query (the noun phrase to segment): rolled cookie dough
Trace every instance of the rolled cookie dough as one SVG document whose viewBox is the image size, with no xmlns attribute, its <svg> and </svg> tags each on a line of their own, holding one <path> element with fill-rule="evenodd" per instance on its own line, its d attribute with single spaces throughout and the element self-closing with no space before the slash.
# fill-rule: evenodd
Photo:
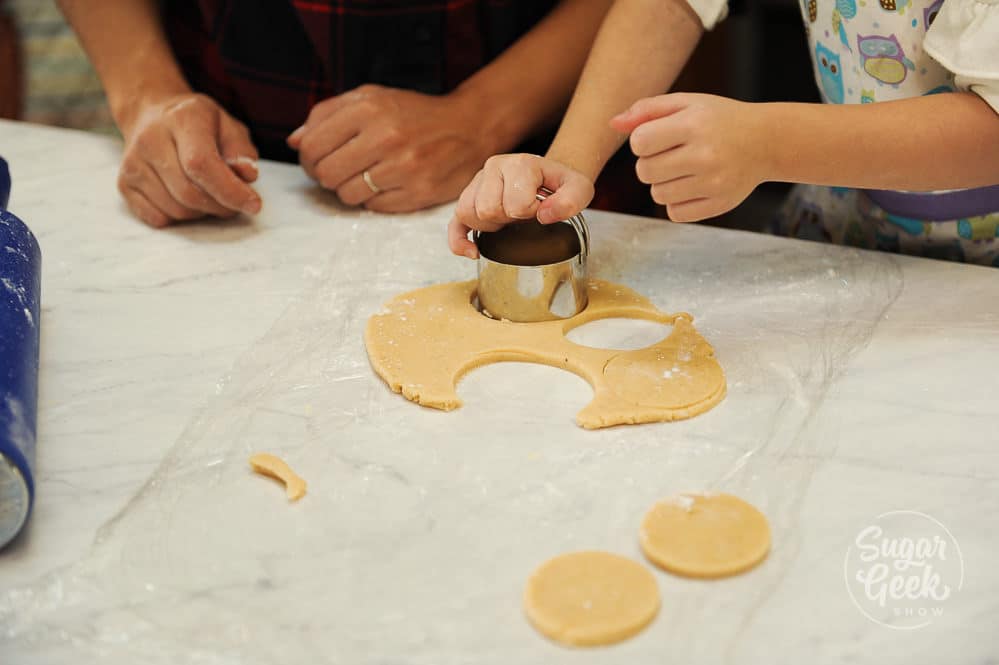
<svg viewBox="0 0 999 665">
<path fill-rule="evenodd" d="M 691 417 L 707 411 L 723 399 L 726 389 L 725 377 L 710 345 L 694 328 L 690 314 L 665 314 L 642 296 L 624 286 L 598 280 L 590 280 L 588 308 L 571 319 L 536 323 L 517 323 L 493 320 L 479 313 L 473 305 L 476 281 L 441 284 L 398 295 L 369 319 L 364 337 L 371 365 L 392 390 L 421 405 L 449 411 L 462 405 L 454 389 L 461 376 L 476 367 L 500 361 L 534 362 L 564 369 L 583 377 L 595 391 L 592 401 L 576 415 L 578 425 L 590 429 L 626 424 L 676 420 Z M 565 333 L 592 320 L 623 317 L 672 324 L 673 330 L 665 339 L 645 349 L 626 351 L 590 348 L 570 342 Z"/>
<path fill-rule="evenodd" d="M 642 565 L 630 559 L 601 551 L 584 551 L 561 555 L 546 562 L 533 573 L 527 584 L 524 599 L 524 607 L 529 620 L 539 632 L 556 641 L 572 646 L 590 646 L 610 644 L 627 638 L 639 632 L 653 619 L 659 608 L 658 586 L 652 573 Z"/>
<path fill-rule="evenodd" d="M 682 576 L 700 578 L 715 578 L 733 575 L 749 570 L 765 558 L 770 548 L 770 530 L 765 516 L 753 506 L 732 495 L 724 494 L 680 494 L 660 501 L 646 515 L 640 528 L 640 542 L 644 553 L 655 564 L 668 571 Z"/>
</svg>

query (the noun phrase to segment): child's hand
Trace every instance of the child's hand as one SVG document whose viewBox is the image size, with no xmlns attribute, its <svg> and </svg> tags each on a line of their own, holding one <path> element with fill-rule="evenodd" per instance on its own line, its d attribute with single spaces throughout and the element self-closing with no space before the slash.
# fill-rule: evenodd
<svg viewBox="0 0 999 665">
<path fill-rule="evenodd" d="M 593 183 L 584 175 L 556 161 L 529 154 L 512 154 L 492 156 L 461 194 L 448 230 L 449 246 L 454 254 L 474 259 L 478 257 L 477 247 L 467 238 L 470 230 L 495 231 L 512 221 L 536 218 L 543 224 L 563 220 L 580 212 L 589 204 L 594 195 Z M 554 192 L 544 202 L 539 201 L 536 196 L 542 186 Z"/>
<path fill-rule="evenodd" d="M 763 105 L 750 104 L 712 95 L 676 93 L 639 100 L 628 110 L 612 119 L 610 124 L 621 133 L 631 133 L 630 144 L 638 160 L 636 170 L 640 180 L 651 185 L 653 200 L 667 207 L 670 219 L 677 222 L 694 222 L 719 215 L 737 206 L 765 179 L 767 152 L 760 109 Z"/>
</svg>

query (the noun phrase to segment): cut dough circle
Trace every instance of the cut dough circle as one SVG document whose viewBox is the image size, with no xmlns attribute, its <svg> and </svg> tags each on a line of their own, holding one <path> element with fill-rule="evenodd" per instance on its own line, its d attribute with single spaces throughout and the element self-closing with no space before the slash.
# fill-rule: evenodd
<svg viewBox="0 0 999 665">
<path fill-rule="evenodd" d="M 365 344 L 372 367 L 392 390 L 421 405 L 449 411 L 462 405 L 454 386 L 466 372 L 483 365 L 506 361 L 535 362 L 574 372 L 593 387 L 594 399 L 577 414 L 576 421 L 583 428 L 592 429 L 624 424 L 669 421 L 692 417 L 711 409 L 725 397 L 726 379 L 710 344 L 697 332 L 688 313 L 662 313 L 649 300 L 625 286 L 592 279 L 587 283 L 589 303 L 584 311 L 570 319 L 535 323 L 517 323 L 493 320 L 479 313 L 472 304 L 476 287 L 475 281 L 435 285 L 396 296 L 367 321 Z M 668 337 L 645 349 L 630 351 L 592 348 L 573 343 L 564 336 L 569 331 L 588 322 L 608 318 L 632 318 L 673 325 Z"/>
<path fill-rule="evenodd" d="M 603 371 L 604 376 L 612 391 L 622 400 L 644 408 L 653 408 L 662 404 L 671 404 L 680 407 L 694 406 L 705 395 L 713 394 L 725 381 L 721 368 L 707 349 L 675 348 L 667 341 L 656 346 L 616 356 L 609 361 Z M 698 345 L 706 346 L 702 339 Z"/>
<path fill-rule="evenodd" d="M 768 554 L 771 540 L 769 526 L 765 516 L 756 508 L 737 497 L 727 494 L 681 494 L 659 501 L 646 515 L 640 528 L 640 544 L 647 558 L 666 571 L 682 576 L 700 578 L 715 578 L 733 575 L 746 571 L 760 563 Z"/>
<path fill-rule="evenodd" d="M 655 618 L 660 605 L 658 586 L 652 572 L 636 561 L 607 552 L 597 551 L 581 551 L 558 556 L 541 565 L 529 578 L 524 597 L 524 606 L 527 617 L 537 630 L 551 639 L 570 646 L 595 646 L 615 643 L 637 634 Z"/>
</svg>

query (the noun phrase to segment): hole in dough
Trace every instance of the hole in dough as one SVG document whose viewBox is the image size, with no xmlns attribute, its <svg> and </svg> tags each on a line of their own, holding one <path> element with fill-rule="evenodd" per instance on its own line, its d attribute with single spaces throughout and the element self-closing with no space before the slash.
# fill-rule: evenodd
<svg viewBox="0 0 999 665">
<path fill-rule="evenodd" d="M 517 422 L 557 422 L 573 420 L 581 405 L 593 400 L 593 391 L 586 381 L 574 373 L 546 365 L 523 362 L 504 361 L 486 365 L 473 369 L 462 378 L 458 386 L 458 391 L 464 403 L 463 409 L 474 418 L 481 418 L 485 412 L 492 413 L 501 405 L 504 412 L 516 414 Z"/>
<path fill-rule="evenodd" d="M 672 331 L 672 326 L 645 320 L 630 318 L 607 318 L 590 322 L 573 329 L 566 333 L 566 338 L 573 343 L 594 348 L 621 350 L 634 350 L 646 348 L 666 338 Z"/>
</svg>

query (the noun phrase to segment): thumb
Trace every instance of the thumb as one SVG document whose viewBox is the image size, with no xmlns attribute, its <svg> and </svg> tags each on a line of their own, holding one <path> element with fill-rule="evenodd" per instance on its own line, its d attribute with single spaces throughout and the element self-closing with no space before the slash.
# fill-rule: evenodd
<svg viewBox="0 0 999 665">
<path fill-rule="evenodd" d="M 546 172 L 544 185 L 555 193 L 548 196 L 539 206 L 536 218 L 543 224 L 556 222 L 573 216 L 581 212 L 592 201 L 594 194 L 594 185 L 587 177 L 580 173 L 568 169 L 563 172 L 551 175 Z"/>
<path fill-rule="evenodd" d="M 622 134 L 630 134 L 640 125 L 652 120 L 668 116 L 678 112 L 688 105 L 687 96 L 681 93 L 672 93 L 638 100 L 628 109 L 609 120 L 611 127 Z"/>
<path fill-rule="evenodd" d="M 249 133 L 245 126 L 223 112 L 220 119 L 219 134 L 219 149 L 225 161 L 236 174 L 247 183 L 254 182 L 259 174 L 257 163 L 258 153 L 250 138 Z"/>
</svg>

